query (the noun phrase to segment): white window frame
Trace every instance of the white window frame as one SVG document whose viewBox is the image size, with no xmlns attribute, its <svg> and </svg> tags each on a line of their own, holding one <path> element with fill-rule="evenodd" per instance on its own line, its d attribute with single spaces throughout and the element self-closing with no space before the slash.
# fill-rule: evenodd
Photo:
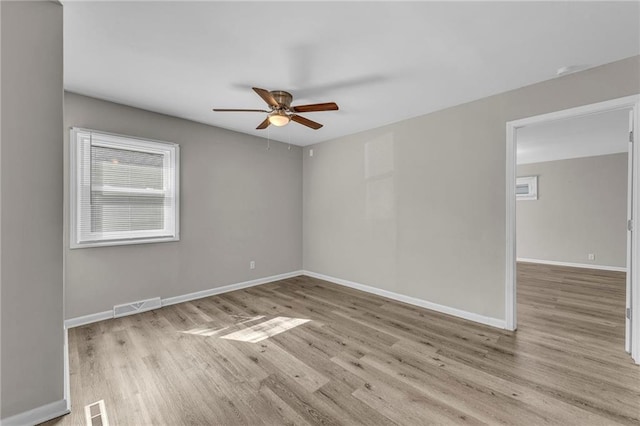
<svg viewBox="0 0 640 426">
<path fill-rule="evenodd" d="M 523 185 L 527 185 L 528 189 L 527 193 L 523 194 L 518 194 L 516 191 L 516 200 L 538 200 L 537 187 L 537 176 L 527 176 L 525 177 L 518 177 L 516 180 L 516 187 Z"/>
<path fill-rule="evenodd" d="M 70 198 L 69 214 L 70 226 L 70 249 L 90 247 L 154 243 L 160 242 L 179 241 L 179 144 L 139 138 L 74 127 L 70 131 Z M 165 166 L 170 172 L 164 176 L 164 190 L 153 189 L 135 190 L 127 189 L 127 192 L 152 193 L 168 193 L 171 203 L 167 207 L 173 211 L 172 215 L 165 215 L 164 229 L 159 230 L 130 231 L 124 237 L 120 231 L 116 238 L 113 233 L 106 232 L 100 233 L 82 232 L 81 224 L 91 220 L 91 211 L 80 203 L 83 194 L 86 198 L 95 186 L 83 185 L 80 175 L 90 173 L 90 168 L 82 165 L 90 163 L 90 149 L 91 145 L 110 148 L 134 150 L 163 155 Z M 113 187 L 103 186 L 99 189 L 116 189 Z M 84 155 L 84 162 L 80 161 Z"/>
</svg>

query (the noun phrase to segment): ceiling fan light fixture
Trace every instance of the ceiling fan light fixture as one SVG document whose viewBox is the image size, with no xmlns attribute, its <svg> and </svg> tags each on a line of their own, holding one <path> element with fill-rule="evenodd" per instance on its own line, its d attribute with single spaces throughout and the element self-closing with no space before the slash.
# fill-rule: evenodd
<svg viewBox="0 0 640 426">
<path fill-rule="evenodd" d="M 279 127 L 287 125 L 290 121 L 290 118 L 284 111 L 280 110 L 276 110 L 278 111 L 274 111 L 268 115 L 268 119 L 270 123 L 271 124 Z"/>
</svg>

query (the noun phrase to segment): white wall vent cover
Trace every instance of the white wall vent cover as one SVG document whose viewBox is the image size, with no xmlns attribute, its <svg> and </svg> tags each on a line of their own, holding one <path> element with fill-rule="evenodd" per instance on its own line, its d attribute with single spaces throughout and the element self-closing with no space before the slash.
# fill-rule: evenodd
<svg viewBox="0 0 640 426">
<path fill-rule="evenodd" d="M 150 299 L 124 304 L 114 306 L 113 310 L 114 314 L 114 318 L 130 315 L 147 311 L 155 309 L 161 308 L 161 301 L 160 297 L 156 297 Z"/>
</svg>

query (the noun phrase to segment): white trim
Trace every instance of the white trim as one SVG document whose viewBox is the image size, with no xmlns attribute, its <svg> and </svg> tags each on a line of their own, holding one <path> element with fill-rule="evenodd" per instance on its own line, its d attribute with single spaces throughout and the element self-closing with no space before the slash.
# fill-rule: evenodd
<svg viewBox="0 0 640 426">
<path fill-rule="evenodd" d="M 517 328 L 517 314 L 516 291 L 517 287 L 516 276 L 516 247 L 515 243 L 516 223 L 516 181 L 517 153 L 515 144 L 517 128 L 507 123 L 506 162 L 506 216 L 505 224 L 506 228 L 505 237 L 505 255 L 506 259 L 505 270 L 505 328 L 514 332 Z"/>
<path fill-rule="evenodd" d="M 78 317 L 71 318 L 64 321 L 64 325 L 66 329 L 72 328 L 113 318 L 113 310 L 108 310 L 110 311 L 105 311 L 87 315 Z"/>
<path fill-rule="evenodd" d="M 505 323 L 508 329 L 514 330 L 516 326 L 517 316 L 515 261 L 516 262 L 515 188 L 516 172 L 516 129 L 536 124 L 584 116 L 623 109 L 633 109 L 636 122 L 640 122 L 640 95 L 632 95 L 624 97 L 535 116 L 512 121 L 506 123 L 506 210 L 505 277 Z M 640 258 L 637 254 L 640 247 L 640 232 L 632 232 L 632 245 L 633 261 L 628 265 L 632 280 L 631 287 L 633 311 L 631 329 L 632 337 L 631 358 L 640 365 L 640 300 Z M 632 215 L 634 219 L 640 217 L 640 149 L 634 149 L 632 177 L 633 181 L 633 198 Z"/>
<path fill-rule="evenodd" d="M 4 426 L 16 426 L 35 425 L 69 413 L 70 411 L 66 400 L 62 399 L 15 415 L 1 420 L 0 423 Z"/>
<path fill-rule="evenodd" d="M 633 324 L 630 318 L 626 314 L 626 309 L 631 309 L 633 305 L 632 296 L 632 286 L 633 278 L 631 273 L 626 274 L 625 291 L 625 351 L 632 354 L 632 339 L 633 341 L 632 330 Z M 627 180 L 627 220 L 633 219 L 633 189 L 634 185 L 633 180 L 633 173 L 628 173 Z M 627 222 L 626 242 L 627 244 L 626 265 L 633 265 L 633 233 Z M 633 170 L 634 158 L 634 143 L 630 140 L 628 143 L 628 160 L 627 171 Z M 629 133 L 633 132 L 635 122 L 634 111 L 630 111 L 629 116 Z"/>
<path fill-rule="evenodd" d="M 571 108 L 511 121 L 506 124 L 516 128 L 520 128 L 537 124 L 577 117 L 591 115 L 623 109 L 632 108 L 636 103 L 640 102 L 640 95 L 632 95 L 624 97 L 596 103 Z"/>
<path fill-rule="evenodd" d="M 165 298 L 160 301 L 162 307 L 189 301 L 242 289 L 303 275 L 303 271 L 299 270 L 286 273 L 228 285 L 172 297 Z M 114 319 L 113 310 L 110 310 L 73 318 L 65 320 L 64 324 L 67 329 L 84 325 L 108 319 Z"/>
<path fill-rule="evenodd" d="M 588 264 L 566 262 L 547 260 L 527 258 L 517 258 L 517 262 L 530 263 L 543 264 L 548 265 L 563 266 L 581 268 L 601 270 L 608 271 L 623 272 L 627 272 L 627 267 L 610 266 L 606 265 Z"/>
<path fill-rule="evenodd" d="M 180 241 L 180 146 L 175 143 L 127 136 L 76 127 L 71 127 L 70 131 L 69 146 L 69 158 L 70 162 L 69 177 L 69 249 L 92 247 L 168 242 Z M 152 192 L 171 194 L 171 205 L 166 208 L 171 210 L 172 215 L 165 214 L 164 229 L 160 230 L 109 232 L 82 232 L 81 223 L 89 222 L 91 213 L 82 201 L 91 192 L 83 183 L 89 171 L 89 150 L 93 146 L 99 146 L 123 149 L 136 149 L 163 155 L 164 169 L 169 172 L 165 174 L 164 189 Z M 117 189 L 105 185 L 103 189 Z M 94 135 L 98 140 L 92 141 Z M 128 192 L 136 193 L 141 191 L 129 191 Z M 151 192 L 144 189 L 144 193 Z"/>
<path fill-rule="evenodd" d="M 631 304 L 632 308 L 631 329 L 631 356 L 637 364 L 640 364 L 640 254 L 640 232 L 637 231 L 637 223 L 640 218 L 640 149 L 638 149 L 638 128 L 640 121 L 640 96 L 638 96 L 634 109 L 634 134 L 633 165 L 632 178 L 633 184 L 632 207 L 632 218 L 635 224 L 632 232 L 631 245 L 632 261 L 630 266 L 631 280 Z"/>
<path fill-rule="evenodd" d="M 69 356 L 68 334 L 68 330 L 65 326 L 63 332 L 64 333 L 63 356 L 64 391 L 63 395 L 66 402 L 66 407 L 69 412 L 71 408 L 70 387 L 70 379 Z"/>
<path fill-rule="evenodd" d="M 271 276 L 224 286 L 196 292 L 162 299 L 162 307 L 198 299 L 224 293 L 251 287 L 272 282 L 294 277 L 304 274 L 301 270 L 287 273 Z"/>
<path fill-rule="evenodd" d="M 315 278 L 320 279 L 351 288 L 391 299 L 446 314 L 461 318 L 486 325 L 502 329 L 505 329 L 505 323 L 502 319 L 485 316 L 451 307 L 404 295 L 362 284 L 305 270 L 304 269 L 303 274 Z"/>
</svg>

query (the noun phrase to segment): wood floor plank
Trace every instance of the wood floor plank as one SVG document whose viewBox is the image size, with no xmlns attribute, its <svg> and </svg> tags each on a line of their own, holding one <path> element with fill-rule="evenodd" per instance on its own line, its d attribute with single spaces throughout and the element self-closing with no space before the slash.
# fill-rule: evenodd
<svg viewBox="0 0 640 426">
<path fill-rule="evenodd" d="M 85 424 L 83 407 L 103 399 L 111 425 L 319 425 L 540 424 L 581 425 L 640 424 L 640 369 L 624 351 L 625 273 L 530 264 L 518 264 L 518 332 L 508 332 L 304 276 L 175 305 L 148 312 L 71 329 L 69 340 L 72 413 L 46 423 L 60 426 Z M 240 332 L 278 317 L 300 318 L 311 320 L 255 343 L 220 338 L 226 333 Z M 198 328 L 205 334 L 191 333 Z"/>
<path fill-rule="evenodd" d="M 285 378 L 274 374 L 265 379 L 262 384 L 267 387 L 290 406 L 297 414 L 301 416 L 309 423 L 331 426 L 343 424 L 340 417 L 334 412 L 326 402 L 314 397 L 296 384 Z"/>
<path fill-rule="evenodd" d="M 347 370 L 362 377 L 367 381 L 363 387 L 357 390 L 352 394 L 370 405 L 375 402 L 372 408 L 377 408 L 377 404 L 383 404 L 386 408 L 382 413 L 397 423 L 404 424 L 449 424 L 463 420 L 467 423 L 474 424 L 482 424 L 479 420 L 459 410 L 457 406 L 447 404 L 432 395 L 426 394 L 379 369 L 347 354 L 343 353 L 333 358 L 332 361 Z"/>
<path fill-rule="evenodd" d="M 402 341 L 395 345 L 393 349 L 400 349 L 402 356 L 407 357 L 412 354 L 423 362 L 434 365 L 447 372 L 457 380 L 462 380 L 467 386 L 489 392 L 493 395 L 499 394 L 509 398 L 515 398 L 531 406 L 531 409 L 541 413 L 548 419 L 545 423 L 574 424 L 607 424 L 607 419 L 587 412 L 563 401 L 550 398 L 544 393 L 540 392 L 534 387 L 515 383 L 474 367 L 456 361 L 426 347 L 407 341 Z M 513 412 L 518 416 L 510 423 L 522 423 L 519 411 Z M 497 404 L 490 404 L 491 408 Z M 500 404 L 501 409 L 504 404 Z"/>
</svg>

